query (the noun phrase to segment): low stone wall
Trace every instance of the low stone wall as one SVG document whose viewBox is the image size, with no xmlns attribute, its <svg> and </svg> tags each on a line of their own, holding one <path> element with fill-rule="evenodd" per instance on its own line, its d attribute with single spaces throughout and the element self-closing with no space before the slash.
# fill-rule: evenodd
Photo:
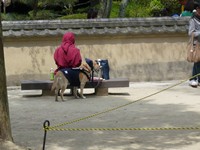
<svg viewBox="0 0 200 150">
<path fill-rule="evenodd" d="M 93 59 L 108 59 L 110 67 L 110 78 L 116 78 L 125 77 L 134 82 L 137 81 L 150 81 L 173 80 L 178 80 L 188 78 L 191 74 L 192 68 L 192 64 L 186 61 L 186 46 L 188 41 L 187 30 L 186 29 L 181 32 L 172 31 L 157 33 L 153 31 L 147 34 L 148 30 L 145 32 L 140 31 L 134 34 L 125 33 L 125 34 L 120 33 L 110 34 L 106 33 L 102 34 L 85 34 L 81 33 L 76 35 L 76 45 L 81 51 L 82 56 Z M 20 80 L 29 79 L 49 79 L 50 68 L 56 68 L 53 58 L 53 54 L 56 48 L 61 42 L 63 33 L 72 30 L 66 29 L 62 33 L 53 35 L 40 36 L 30 35 L 32 36 L 14 35 L 16 36 L 7 35 L 8 30 L 4 31 L 5 36 L 4 41 L 4 50 L 6 70 L 7 80 L 7 85 L 20 85 Z M 185 22 L 185 28 L 187 28 L 187 20 Z M 149 29 L 153 27 L 149 25 Z M 118 30 L 116 27 L 114 31 Z M 81 32 L 81 29 L 77 30 Z"/>
</svg>

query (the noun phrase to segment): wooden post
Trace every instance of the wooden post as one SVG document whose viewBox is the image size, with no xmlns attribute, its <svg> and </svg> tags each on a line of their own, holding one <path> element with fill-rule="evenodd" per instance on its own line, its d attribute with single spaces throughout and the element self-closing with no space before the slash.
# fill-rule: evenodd
<svg viewBox="0 0 200 150">
<path fill-rule="evenodd" d="M 108 88 L 95 88 L 95 94 L 98 96 L 108 96 Z"/>
</svg>

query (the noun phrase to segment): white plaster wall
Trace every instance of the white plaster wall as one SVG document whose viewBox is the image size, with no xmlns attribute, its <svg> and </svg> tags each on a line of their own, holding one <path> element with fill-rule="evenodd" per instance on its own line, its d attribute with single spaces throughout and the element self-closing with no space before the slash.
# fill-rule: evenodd
<svg viewBox="0 0 200 150">
<path fill-rule="evenodd" d="M 192 65 L 186 61 L 186 46 L 188 39 L 187 34 L 173 34 L 169 35 L 145 35 L 135 36 L 131 35 L 123 36 L 76 36 L 76 45 L 81 51 L 82 56 L 94 59 L 108 59 L 110 67 L 110 78 L 122 77 L 126 77 L 130 79 L 130 81 L 148 81 L 171 80 L 183 79 L 189 77 L 191 73 Z M 53 54 L 56 47 L 60 44 L 62 37 L 50 37 L 18 38 L 8 38 L 4 40 L 4 50 L 6 70 L 8 85 L 19 85 L 20 81 L 26 79 L 49 79 L 49 71 L 51 67 L 56 68 L 53 58 Z"/>
</svg>

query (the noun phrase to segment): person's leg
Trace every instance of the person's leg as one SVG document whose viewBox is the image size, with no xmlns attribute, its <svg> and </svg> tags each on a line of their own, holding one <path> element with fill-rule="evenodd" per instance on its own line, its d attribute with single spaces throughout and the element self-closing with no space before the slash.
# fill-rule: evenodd
<svg viewBox="0 0 200 150">
<path fill-rule="evenodd" d="M 195 76 L 196 74 L 196 63 L 194 63 L 193 66 L 192 72 L 192 76 Z M 198 78 L 194 77 L 192 78 L 190 79 L 192 80 L 196 80 Z"/>
<path fill-rule="evenodd" d="M 197 87 L 198 85 L 197 77 L 192 77 L 189 82 L 189 85 L 193 87 Z M 198 74 L 198 67 L 199 69 L 198 65 L 200 65 L 199 63 L 194 63 L 193 66 L 192 72 L 192 76 L 196 76 L 194 75 Z"/>
<path fill-rule="evenodd" d="M 198 74 L 200 74 L 200 62 L 196 62 L 198 63 L 194 63 L 193 76 L 197 75 Z M 199 84 L 200 82 L 200 75 L 198 75 L 196 78 L 196 79 L 198 82 Z"/>
<path fill-rule="evenodd" d="M 102 75 L 103 79 L 108 80 L 110 79 L 109 74 L 109 67 L 108 60 L 101 60 L 102 72 L 103 74 Z"/>
<path fill-rule="evenodd" d="M 198 74 L 199 72 L 200 74 L 200 62 L 196 62 L 198 63 L 194 63 L 192 72 L 192 76 L 194 76 Z M 197 80 L 197 77 L 194 77 L 189 80 Z"/>
</svg>

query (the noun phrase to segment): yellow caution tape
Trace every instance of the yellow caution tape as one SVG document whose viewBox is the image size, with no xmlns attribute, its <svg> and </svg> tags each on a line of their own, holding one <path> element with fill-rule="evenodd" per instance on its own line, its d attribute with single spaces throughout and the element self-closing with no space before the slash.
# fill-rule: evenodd
<svg viewBox="0 0 200 150">
<path fill-rule="evenodd" d="M 50 128 L 45 128 L 45 130 L 54 131 L 130 131 L 134 130 L 135 131 L 142 130 L 146 131 L 149 130 L 147 131 L 152 130 L 200 130 L 200 127 L 171 127 L 155 128 L 54 128 L 48 127 Z"/>
<path fill-rule="evenodd" d="M 119 106 L 106 110 L 102 112 L 96 113 L 89 116 L 84 117 L 71 121 L 56 125 L 51 127 L 51 129 L 55 129 L 54 130 L 59 127 L 71 124 L 77 122 L 91 118 L 96 116 L 110 112 L 118 109 L 129 105 L 145 99 L 160 93 L 167 90 L 172 88 L 183 83 L 184 82 L 200 75 L 200 73 L 198 74 L 193 76 L 180 82 L 175 84 L 171 86 L 166 88 L 159 91 L 143 97 L 143 98 L 138 99 L 134 101 L 127 103 L 123 105 Z M 139 130 L 141 128 L 129 128 L 131 129 L 135 129 Z M 149 128 L 148 129 L 152 130 L 155 128 Z M 167 130 L 167 129 L 163 128 L 165 129 L 163 130 Z M 162 129 L 160 128 L 159 128 L 160 130 Z M 143 130 L 145 129 L 144 127 Z M 94 129 L 96 129 L 95 127 Z M 101 129 L 100 127 L 99 129 Z M 69 130 L 68 128 L 67 130 Z M 168 131 L 169 130 L 170 130 L 169 128 Z"/>
</svg>

